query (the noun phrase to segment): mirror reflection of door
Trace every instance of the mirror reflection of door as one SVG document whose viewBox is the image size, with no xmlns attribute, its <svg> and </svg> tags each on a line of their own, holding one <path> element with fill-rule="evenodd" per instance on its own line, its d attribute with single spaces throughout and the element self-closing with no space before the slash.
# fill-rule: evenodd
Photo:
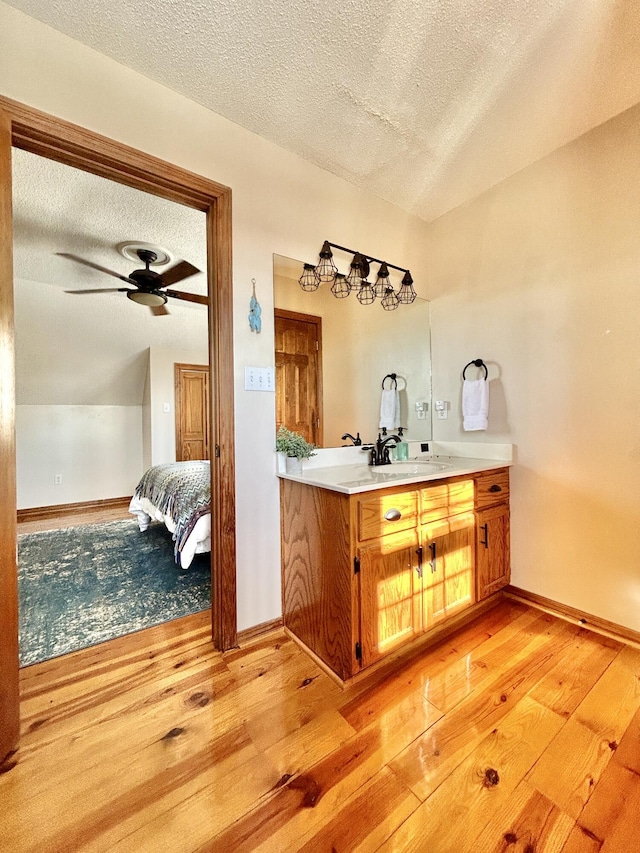
<svg viewBox="0 0 640 853">
<path fill-rule="evenodd" d="M 320 317 L 275 308 L 276 417 L 276 429 L 283 425 L 289 429 L 302 434 L 307 441 L 322 447 L 323 422 L 322 415 L 322 352 L 321 339 L 322 321 Z"/>
<path fill-rule="evenodd" d="M 209 365 L 180 364 L 175 363 L 175 404 L 176 426 L 176 461 L 205 460 L 210 459 L 209 438 Z"/>
</svg>

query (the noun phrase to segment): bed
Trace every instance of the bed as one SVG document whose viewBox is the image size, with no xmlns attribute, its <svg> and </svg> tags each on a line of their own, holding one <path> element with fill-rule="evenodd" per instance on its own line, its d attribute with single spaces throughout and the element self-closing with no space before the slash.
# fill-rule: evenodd
<svg viewBox="0 0 640 853">
<path fill-rule="evenodd" d="M 190 461 L 157 465 L 148 469 L 137 485 L 128 510 L 137 517 L 140 530 L 145 531 L 154 520 L 162 521 L 173 536 L 175 561 L 183 569 L 187 569 L 191 564 L 195 554 L 209 552 L 211 548 L 211 511 L 210 466 L 209 461 Z"/>
</svg>

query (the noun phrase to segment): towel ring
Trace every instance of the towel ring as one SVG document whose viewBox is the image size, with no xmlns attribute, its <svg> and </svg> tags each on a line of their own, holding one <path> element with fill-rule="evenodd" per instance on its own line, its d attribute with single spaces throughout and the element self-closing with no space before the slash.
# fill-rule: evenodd
<svg viewBox="0 0 640 853">
<path fill-rule="evenodd" d="M 395 373 L 391 373 L 384 377 L 382 381 L 382 388 L 384 391 L 384 384 L 387 379 L 391 379 L 392 383 L 393 383 L 392 388 L 393 389 L 397 389 L 397 374 Z"/>
<path fill-rule="evenodd" d="M 483 368 L 485 374 L 484 379 L 487 380 L 488 376 L 488 370 L 486 365 L 482 359 L 475 359 L 471 361 L 464 367 L 462 375 L 464 380 L 466 378 L 465 375 L 467 368 L 473 365 L 479 368 Z"/>
</svg>

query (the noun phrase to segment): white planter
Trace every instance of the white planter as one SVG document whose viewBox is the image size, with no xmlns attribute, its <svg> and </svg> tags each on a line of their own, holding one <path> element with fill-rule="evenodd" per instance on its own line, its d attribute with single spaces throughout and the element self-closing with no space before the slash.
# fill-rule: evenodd
<svg viewBox="0 0 640 853">
<path fill-rule="evenodd" d="M 287 456 L 285 460 L 285 467 L 286 473 L 295 475 L 302 473 L 302 459 L 295 457 L 291 457 Z"/>
</svg>

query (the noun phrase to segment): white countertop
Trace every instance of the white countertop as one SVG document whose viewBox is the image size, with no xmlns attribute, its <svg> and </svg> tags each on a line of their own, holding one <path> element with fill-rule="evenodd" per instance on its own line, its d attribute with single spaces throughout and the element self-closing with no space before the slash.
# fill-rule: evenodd
<svg viewBox="0 0 640 853">
<path fill-rule="evenodd" d="M 347 464 L 320 467 L 316 465 L 303 470 L 300 474 L 289 474 L 282 470 L 278 472 L 278 477 L 347 494 L 353 494 L 375 490 L 395 485 L 405 485 L 426 482 L 510 466 L 513 460 L 438 455 L 440 456 L 423 456 L 405 461 L 387 465 L 371 466 L 360 460 Z"/>
</svg>

